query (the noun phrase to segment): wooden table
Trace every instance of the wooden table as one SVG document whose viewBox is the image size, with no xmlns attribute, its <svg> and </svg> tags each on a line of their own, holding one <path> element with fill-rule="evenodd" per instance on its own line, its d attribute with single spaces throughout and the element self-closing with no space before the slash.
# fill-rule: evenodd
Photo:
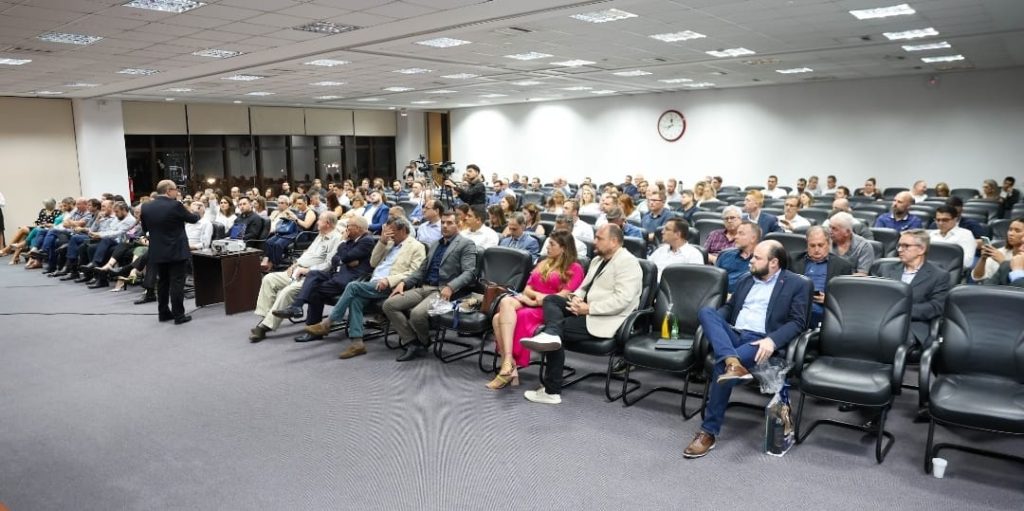
<svg viewBox="0 0 1024 511">
<path fill-rule="evenodd" d="M 243 251 L 217 254 L 210 250 L 192 251 L 193 275 L 195 290 L 195 302 L 197 307 L 223 302 L 228 315 L 255 309 L 262 278 L 260 264 L 263 252 L 259 250 L 250 248 Z"/>
</svg>

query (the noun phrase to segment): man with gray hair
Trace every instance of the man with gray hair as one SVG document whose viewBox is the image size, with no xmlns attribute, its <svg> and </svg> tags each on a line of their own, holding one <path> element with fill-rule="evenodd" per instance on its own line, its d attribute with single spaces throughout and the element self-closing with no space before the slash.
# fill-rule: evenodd
<svg viewBox="0 0 1024 511">
<path fill-rule="evenodd" d="M 605 217 L 608 223 L 614 224 L 620 227 L 625 237 L 634 237 L 644 239 L 643 231 L 638 227 L 627 222 L 622 210 L 619 206 L 611 206 L 605 214 Z"/>
<path fill-rule="evenodd" d="M 326 211 L 319 216 L 317 223 L 318 234 L 312 243 L 293 264 L 283 271 L 265 274 L 257 300 L 255 313 L 263 319 L 250 332 L 249 340 L 254 343 L 265 339 L 267 333 L 277 329 L 283 320 L 272 314 L 271 311 L 284 309 L 290 306 L 302 287 L 306 275 L 312 271 L 324 271 L 330 268 L 331 260 L 342 240 L 342 233 L 336 229 L 337 217 L 332 211 Z"/>
<path fill-rule="evenodd" d="M 525 232 L 526 219 L 523 213 L 518 211 L 512 213 L 506 218 L 507 222 L 506 230 L 509 235 L 502 237 L 499 241 L 498 246 L 506 247 L 524 251 L 530 254 L 534 262 L 539 257 L 540 247 L 539 243 L 536 238 Z"/>
<path fill-rule="evenodd" d="M 924 229 L 913 229 L 902 232 L 898 244 L 899 263 L 882 263 L 877 271 L 877 276 L 901 281 L 911 286 L 913 294 L 913 301 L 911 317 L 911 332 L 916 342 L 927 348 L 934 340 L 930 334 L 930 322 L 943 315 L 946 298 L 950 289 L 949 275 L 943 270 L 926 259 L 930 243 L 930 235 Z"/>
<path fill-rule="evenodd" d="M 732 205 L 724 208 L 721 214 L 724 225 L 723 229 L 718 229 L 711 232 L 706 239 L 704 245 L 708 252 L 709 256 L 709 261 L 712 265 L 717 261 L 717 257 L 722 251 L 735 247 L 735 240 L 738 228 L 742 223 L 742 210 L 736 206 Z"/>
<path fill-rule="evenodd" d="M 854 219 L 849 213 L 840 212 L 830 217 L 829 228 L 833 244 L 831 253 L 845 258 L 853 264 L 855 269 L 854 275 L 867 275 L 870 268 L 875 259 L 874 250 L 866 240 L 853 232 Z"/>
<path fill-rule="evenodd" d="M 853 232 L 867 240 L 873 240 L 873 233 L 868 225 L 855 217 L 852 217 L 852 210 L 848 198 L 836 198 L 833 202 L 830 217 L 839 212 L 843 212 L 850 213 L 853 220 Z M 830 220 L 826 219 L 822 226 L 828 229 Z"/>
<path fill-rule="evenodd" d="M 823 316 L 823 308 L 828 282 L 836 276 L 852 274 L 854 269 L 852 264 L 844 258 L 836 256 L 832 257 L 830 253 L 832 245 L 829 230 L 821 226 L 811 226 L 806 233 L 807 250 L 795 256 L 791 264 L 791 271 L 807 276 L 812 282 L 814 290 L 811 307 L 811 316 L 808 324 L 808 328 L 815 328 L 820 324 Z"/>
</svg>

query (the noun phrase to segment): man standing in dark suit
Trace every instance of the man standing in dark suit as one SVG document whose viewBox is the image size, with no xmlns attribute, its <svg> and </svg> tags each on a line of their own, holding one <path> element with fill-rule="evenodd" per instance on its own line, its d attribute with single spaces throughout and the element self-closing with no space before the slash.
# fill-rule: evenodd
<svg viewBox="0 0 1024 511">
<path fill-rule="evenodd" d="M 156 272 L 158 279 L 157 296 L 159 321 L 174 320 L 174 324 L 179 325 L 190 321 L 192 317 L 184 313 L 184 288 L 186 273 L 186 264 L 190 257 L 187 233 L 185 229 L 185 223 L 195 223 L 201 220 L 199 216 L 190 212 L 178 199 L 178 189 L 172 180 L 163 180 L 158 183 L 157 188 L 158 198 L 142 205 L 141 213 L 143 230 L 148 234 L 149 241 L 148 262 L 150 270 Z"/>
<path fill-rule="evenodd" d="M 877 270 L 877 276 L 903 282 L 911 286 L 913 295 L 911 331 L 915 341 L 926 349 L 934 340 L 930 334 L 930 321 L 942 316 L 950 285 L 948 273 L 926 260 L 930 237 L 924 229 L 912 229 L 902 232 L 897 247 L 900 263 L 881 264 Z"/>
<path fill-rule="evenodd" d="M 346 229 L 347 233 L 345 241 L 341 243 L 331 261 L 331 268 L 323 271 L 313 270 L 308 273 L 302 287 L 290 306 L 284 309 L 273 311 L 272 314 L 281 318 L 302 318 L 302 306 L 308 305 L 306 313 L 306 324 L 311 326 L 322 321 L 325 302 L 328 298 L 340 296 L 348 284 L 372 272 L 369 260 L 375 243 L 374 239 L 368 232 L 368 223 L 365 218 L 357 216 L 349 219 Z M 322 337 L 305 333 L 295 338 L 295 342 L 305 342 L 322 339 Z"/>
<path fill-rule="evenodd" d="M 733 383 L 753 378 L 746 368 L 766 360 L 777 350 L 785 347 L 805 329 L 810 287 L 808 280 L 787 270 L 788 256 L 783 246 L 775 240 L 766 240 L 756 245 L 750 265 L 750 274 L 742 279 L 727 303 L 718 309 L 707 307 L 701 309 L 698 314 L 701 325 L 715 355 L 715 363 L 705 417 L 700 430 L 683 453 L 685 458 L 698 458 L 704 456 L 714 447 L 723 422 Z"/>
<path fill-rule="evenodd" d="M 808 324 L 808 328 L 815 328 L 820 325 L 823 315 L 823 306 L 826 294 L 828 282 L 838 275 L 851 275 L 854 270 L 852 263 L 844 258 L 838 256 L 830 257 L 831 241 L 828 230 L 820 226 L 811 226 L 806 234 L 807 251 L 796 256 L 792 263 L 791 268 L 792 272 L 807 276 L 812 282 L 814 289 L 811 313 Z"/>
</svg>

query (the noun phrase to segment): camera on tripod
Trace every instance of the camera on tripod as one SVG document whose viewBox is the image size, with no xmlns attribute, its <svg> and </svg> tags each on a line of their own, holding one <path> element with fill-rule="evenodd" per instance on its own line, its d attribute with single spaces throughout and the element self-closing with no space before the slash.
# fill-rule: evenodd
<svg viewBox="0 0 1024 511">
<path fill-rule="evenodd" d="M 451 161 L 446 161 L 434 164 L 427 161 L 425 156 L 421 154 L 418 160 L 413 160 L 417 163 L 418 169 L 422 173 L 433 176 L 434 166 L 438 167 L 437 170 L 441 175 L 443 180 L 448 179 L 455 171 L 455 163 Z"/>
</svg>

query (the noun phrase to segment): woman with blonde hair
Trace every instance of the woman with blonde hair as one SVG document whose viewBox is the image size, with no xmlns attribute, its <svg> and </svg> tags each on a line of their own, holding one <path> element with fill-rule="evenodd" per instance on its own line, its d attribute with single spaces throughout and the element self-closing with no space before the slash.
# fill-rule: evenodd
<svg viewBox="0 0 1024 511">
<path fill-rule="evenodd" d="M 593 189 L 588 186 L 583 186 L 580 191 L 579 213 L 586 214 L 601 215 L 600 203 L 596 199 Z"/>
<path fill-rule="evenodd" d="M 563 205 L 565 201 L 565 196 L 563 192 L 556 190 L 547 201 L 546 212 L 558 214 L 563 214 Z"/>
<path fill-rule="evenodd" d="M 498 353 L 502 356 L 501 367 L 497 376 L 487 384 L 488 388 L 496 390 L 511 385 L 518 386 L 518 368 L 529 366 L 531 352 L 519 344 L 523 338 L 534 335 L 535 330 L 544 322 L 542 304 L 545 296 L 552 294 L 567 296 L 579 287 L 585 275 L 585 271 L 578 261 L 575 245 L 571 233 L 564 231 L 555 231 L 549 237 L 547 257 L 534 268 L 522 293 L 506 296 L 499 301 L 498 312 L 492 319 Z"/>
</svg>

